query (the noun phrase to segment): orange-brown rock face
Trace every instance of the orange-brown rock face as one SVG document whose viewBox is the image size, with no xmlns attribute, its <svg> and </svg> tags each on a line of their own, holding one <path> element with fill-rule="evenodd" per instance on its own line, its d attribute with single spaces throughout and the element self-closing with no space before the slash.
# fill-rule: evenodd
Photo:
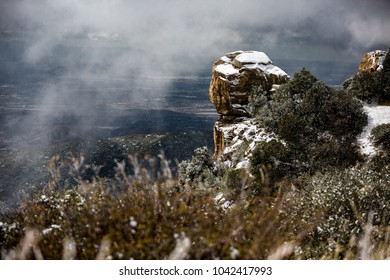
<svg viewBox="0 0 390 280">
<path fill-rule="evenodd" d="M 228 54 L 220 58 L 213 64 L 212 77 L 209 90 L 209 96 L 211 101 L 215 106 L 218 113 L 224 117 L 230 118 L 246 116 L 250 116 L 247 107 L 252 88 L 260 86 L 266 91 L 270 91 L 273 85 L 279 85 L 288 81 L 289 77 L 283 70 L 278 67 L 273 65 L 272 62 L 266 54 L 262 52 L 250 51 L 245 52 L 240 51 L 228 53 Z"/>
<path fill-rule="evenodd" d="M 365 54 L 362 59 L 359 65 L 359 69 L 358 73 L 369 72 L 379 71 L 383 69 L 383 61 L 387 53 L 386 51 L 377 50 Z"/>
<path fill-rule="evenodd" d="M 270 92 L 274 85 L 280 85 L 285 83 L 289 80 L 289 76 L 281 69 L 273 64 L 269 57 L 264 52 L 250 51 L 238 51 L 227 54 L 219 59 L 213 64 L 212 73 L 212 77 L 209 90 L 209 96 L 217 111 L 221 115 L 221 119 L 215 124 L 214 131 L 214 139 L 215 149 L 214 156 L 218 157 L 224 153 L 225 148 L 229 146 L 232 142 L 231 135 L 226 132 L 231 127 L 246 119 L 251 117 L 248 106 L 250 94 L 252 94 L 253 88 L 261 86 L 264 90 Z"/>
</svg>

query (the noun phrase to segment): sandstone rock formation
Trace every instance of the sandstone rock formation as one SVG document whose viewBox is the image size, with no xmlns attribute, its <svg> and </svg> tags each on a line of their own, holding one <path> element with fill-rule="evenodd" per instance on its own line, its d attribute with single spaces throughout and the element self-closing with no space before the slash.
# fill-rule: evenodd
<svg viewBox="0 0 390 280">
<path fill-rule="evenodd" d="M 383 68 L 383 61 L 387 53 L 386 51 L 377 50 L 365 54 L 361 60 L 360 64 L 359 65 L 359 69 L 358 73 L 369 72 L 371 73 L 375 71 L 381 71 Z"/>
<path fill-rule="evenodd" d="M 238 51 L 229 53 L 219 59 L 213 64 L 212 77 L 209 90 L 209 95 L 210 99 L 223 119 L 230 120 L 235 119 L 235 117 L 250 117 L 247 107 L 249 98 L 253 87 L 261 86 L 265 91 L 271 91 L 273 85 L 279 85 L 284 83 L 290 78 L 283 70 L 278 67 L 273 65 L 272 62 L 266 54 L 262 52 L 252 51 L 242 52 L 244 51 Z"/>
<path fill-rule="evenodd" d="M 251 117 L 248 106 L 250 94 L 251 96 L 253 88 L 261 86 L 266 92 L 271 93 L 274 87 L 285 83 L 289 80 L 289 76 L 281 69 L 273 64 L 269 57 L 264 52 L 250 51 L 235 51 L 227 54 L 219 59 L 213 64 L 212 73 L 212 77 L 209 90 L 209 96 L 217 111 L 221 116 L 219 121 L 214 125 L 214 140 L 215 150 L 214 155 L 216 158 L 222 155 L 228 156 L 232 150 L 231 145 L 235 145 L 234 150 L 241 141 L 237 141 L 245 135 L 245 142 L 252 142 L 241 128 L 245 126 L 251 127 L 252 132 L 261 129 L 256 127 L 255 121 Z M 235 132 L 235 128 L 239 128 L 240 132 Z M 253 135 L 254 140 L 257 135 Z"/>
</svg>

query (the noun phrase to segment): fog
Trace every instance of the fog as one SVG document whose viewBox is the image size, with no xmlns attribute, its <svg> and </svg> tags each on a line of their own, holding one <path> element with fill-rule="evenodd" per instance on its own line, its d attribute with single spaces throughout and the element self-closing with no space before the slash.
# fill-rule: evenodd
<svg viewBox="0 0 390 280">
<path fill-rule="evenodd" d="M 387 49 L 389 45 L 390 7 L 389 1 L 354 1 L 350 0 L 312 1 L 307 0 L 291 1 L 263 1 L 255 0 L 233 1 L 228 0 L 204 1 L 181 1 L 177 0 L 159 1 L 97 0 L 2 0 L 0 7 L 1 84 L 17 86 L 14 94 L 24 100 L 12 103 L 30 107 L 36 111 L 19 121 L 20 135 L 28 135 L 49 127 L 71 117 L 73 129 L 88 126 L 114 126 L 115 119 L 127 117 L 121 110 L 150 109 L 179 109 L 181 103 L 176 98 L 167 103 L 165 99 L 175 93 L 177 97 L 198 86 L 191 94 L 207 101 L 207 85 L 213 61 L 227 52 L 239 49 L 264 51 L 280 66 L 290 74 L 304 66 L 312 65 L 313 71 L 327 81 L 327 75 L 337 75 L 337 82 L 355 71 L 362 54 L 373 49 Z M 178 91 L 173 85 L 178 79 L 191 80 Z M 45 141 L 50 141 L 50 135 L 45 135 Z M 28 93 L 18 96 L 21 91 Z"/>
<path fill-rule="evenodd" d="M 160 1 L 92 0 L 34 0 L 3 0 L 1 6 L 2 30 L 21 30 L 33 33 L 32 38 L 23 55 L 26 62 L 37 63 L 48 57 L 58 45 L 72 46 L 77 45 L 89 48 L 85 62 L 92 66 L 108 59 L 105 71 L 112 74 L 125 74 L 135 72 L 141 76 L 167 76 L 191 69 L 207 68 L 213 59 L 229 51 L 239 49 L 250 49 L 263 50 L 277 58 L 297 58 L 307 60 L 354 60 L 359 58 L 365 51 L 389 45 L 390 4 L 387 0 L 379 1 L 346 0 L 316 1 L 303 0 L 293 1 L 261 1 L 255 0 L 233 1 L 220 0 L 212 1 L 180 1 L 176 0 Z M 119 49 L 110 57 L 104 51 L 107 46 Z M 75 59 L 74 54 L 70 52 L 68 60 Z M 82 69 L 88 73 L 90 69 Z"/>
</svg>

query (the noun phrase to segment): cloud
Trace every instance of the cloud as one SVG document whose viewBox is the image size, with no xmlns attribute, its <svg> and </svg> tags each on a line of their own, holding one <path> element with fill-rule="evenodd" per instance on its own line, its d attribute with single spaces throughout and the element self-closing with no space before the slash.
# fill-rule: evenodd
<svg viewBox="0 0 390 280">
<path fill-rule="evenodd" d="M 205 56 L 218 56 L 229 50 L 242 46 L 247 46 L 249 41 L 261 48 L 264 42 L 276 46 L 286 44 L 313 46 L 320 45 L 335 49 L 345 49 L 355 51 L 360 48 L 389 44 L 390 37 L 386 32 L 390 27 L 389 6 L 388 1 L 354 1 L 350 0 L 312 1 L 307 0 L 291 1 L 259 1 L 255 0 L 233 1 L 185 1 L 173 0 L 163 1 L 87 0 L 79 1 L 75 0 L 39 1 L 17 0 L 14 2 L 8 1 L 15 22 L 23 22 L 25 27 L 43 33 L 29 51 L 27 58 L 33 60 L 40 57 L 53 47 L 52 41 L 65 34 L 78 34 L 84 32 L 98 32 L 117 33 L 127 46 L 143 55 L 142 63 L 133 57 L 133 67 L 147 71 L 160 69 L 163 73 L 179 65 L 170 65 L 174 61 L 178 64 L 177 58 L 187 58 L 193 63 Z M 123 63 L 114 61 L 122 70 Z"/>
<path fill-rule="evenodd" d="M 166 95 L 170 86 L 170 80 L 163 77 L 174 77 L 184 73 L 196 74 L 200 71 L 210 71 L 214 60 L 229 51 L 240 49 L 254 49 L 264 51 L 272 58 L 333 61 L 340 60 L 357 63 L 364 52 L 378 48 L 387 48 L 390 43 L 390 33 L 389 1 L 338 0 L 322 1 L 305 0 L 289 1 L 248 0 L 238 1 L 229 0 L 193 1 L 169 0 L 165 1 L 153 0 L 145 1 L 123 0 L 2 0 L 0 4 L 0 29 L 16 32 L 17 39 L 24 42 L 21 50 L 11 50 L 13 57 L 21 57 L 20 63 L 29 65 L 36 72 L 55 73 L 55 79 L 45 80 L 40 93 L 42 106 L 50 107 L 59 103 L 67 105 L 67 111 L 76 114 L 82 105 L 92 101 L 90 94 L 85 97 L 85 90 L 76 89 L 72 81 L 76 78 L 82 88 L 93 88 L 97 93 L 95 103 L 109 103 L 108 96 L 99 93 L 109 91 L 113 80 L 125 81 L 132 90 L 128 97 L 130 101 L 141 101 L 152 95 Z M 42 118 L 49 118 L 50 114 L 45 114 Z"/>
</svg>

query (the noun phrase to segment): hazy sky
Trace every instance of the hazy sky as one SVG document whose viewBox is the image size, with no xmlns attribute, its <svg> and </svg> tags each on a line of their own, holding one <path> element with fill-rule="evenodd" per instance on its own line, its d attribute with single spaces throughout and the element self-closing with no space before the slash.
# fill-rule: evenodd
<svg viewBox="0 0 390 280">
<path fill-rule="evenodd" d="M 286 58 L 296 58 L 308 60 L 347 60 L 360 58 L 364 52 L 378 48 L 387 48 L 390 44 L 390 0 L 330 0 L 324 1 L 310 0 L 284 1 L 245 0 L 241 1 L 223 0 L 206 1 L 160 0 L 143 1 L 121 0 L 2 0 L 0 6 L 0 22 L 3 30 L 21 29 L 39 32 L 25 54 L 26 61 L 37 62 L 49 53 L 55 45 L 61 42 L 65 36 L 78 35 L 90 32 L 105 32 L 111 35 L 117 33 L 122 45 L 132 48 L 133 52 L 124 52 L 113 61 L 111 67 L 121 70 L 136 67 L 143 71 L 153 70 L 163 74 L 193 62 L 195 67 L 201 67 L 200 63 L 206 63 L 209 59 L 237 49 L 253 49 L 266 51 L 271 57 Z M 95 59 L 100 59 L 97 52 Z"/>
<path fill-rule="evenodd" d="M 60 65 L 64 69 L 58 73 L 55 67 L 49 68 L 52 73 L 76 77 L 86 82 L 116 78 L 132 77 L 131 87 L 137 92 L 129 98 L 145 97 L 148 87 L 154 92 L 157 87 L 163 95 L 171 82 L 160 78 L 180 75 L 195 75 L 200 71 L 211 71 L 211 65 L 219 57 L 230 51 L 241 50 L 257 50 L 266 52 L 274 62 L 289 59 L 298 59 L 296 70 L 311 61 L 346 62 L 357 66 L 363 53 L 376 49 L 387 49 L 390 44 L 390 0 L 298 0 L 294 1 L 280 0 L 196 0 L 192 1 L 172 0 L 0 0 L 0 27 L 2 39 L 23 42 L 20 48 L 8 48 L 9 54 L 0 53 L 0 57 L 11 56 L 25 64 L 40 70 L 49 65 Z M 70 102 L 66 93 L 72 91 L 64 80 L 53 80 L 41 87 L 42 105 Z M 341 70 L 336 64 L 328 69 L 315 69 L 317 73 Z M 12 65 L 12 60 L 0 66 Z M 344 72 L 339 74 L 340 80 L 344 79 Z M 154 80 L 145 78 L 161 77 Z M 353 73 L 345 73 L 346 78 Z"/>
</svg>

